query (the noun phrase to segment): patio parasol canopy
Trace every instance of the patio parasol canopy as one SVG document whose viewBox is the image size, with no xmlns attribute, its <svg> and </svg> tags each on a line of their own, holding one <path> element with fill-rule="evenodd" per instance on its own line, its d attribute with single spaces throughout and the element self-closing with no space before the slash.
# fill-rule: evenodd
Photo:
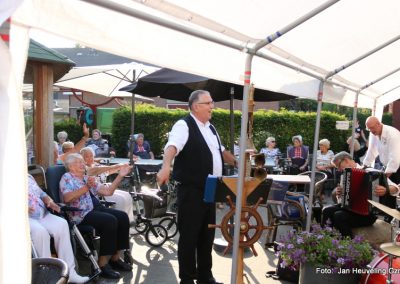
<svg viewBox="0 0 400 284">
<path fill-rule="evenodd" d="M 139 78 L 137 82 L 126 86 L 119 90 L 142 95 L 148 97 L 159 97 L 179 101 L 187 101 L 191 93 L 195 90 L 202 89 L 210 92 L 214 101 L 221 101 L 230 100 L 233 93 L 233 98 L 241 100 L 243 99 L 243 86 L 238 84 L 212 79 L 205 77 L 178 71 L 166 68 L 161 69 L 143 77 Z M 255 101 L 276 101 L 293 99 L 295 96 L 285 94 L 261 89 L 255 89 L 254 98 Z"/>
<path fill-rule="evenodd" d="M 131 95 L 124 92 L 120 92 L 119 89 L 123 87 L 131 84 L 137 81 L 138 78 L 149 74 L 159 69 L 159 68 L 134 62 L 131 63 L 112 65 L 92 66 L 88 67 L 77 67 L 73 68 L 53 85 L 57 86 L 85 91 L 94 93 L 109 97 L 130 97 Z M 146 101 L 151 101 L 147 98 L 138 96 L 139 99 Z"/>
</svg>

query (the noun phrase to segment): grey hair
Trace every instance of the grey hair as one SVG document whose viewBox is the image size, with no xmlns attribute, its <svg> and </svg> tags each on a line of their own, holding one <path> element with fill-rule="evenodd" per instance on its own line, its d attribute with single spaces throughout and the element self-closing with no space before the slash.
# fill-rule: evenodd
<svg viewBox="0 0 400 284">
<path fill-rule="evenodd" d="M 62 151 L 65 152 L 65 149 L 69 147 L 70 146 L 74 147 L 74 143 L 70 141 L 67 141 L 63 143 L 62 146 Z"/>
<path fill-rule="evenodd" d="M 345 159 L 353 160 L 351 159 L 353 159 L 351 155 L 347 152 L 346 151 L 342 151 L 338 153 L 333 157 L 333 158 L 331 162 L 331 163 L 336 165 L 337 162 L 340 162 L 344 160 Z"/>
<path fill-rule="evenodd" d="M 327 147 L 328 148 L 330 148 L 330 141 L 329 140 L 325 138 L 326 139 L 321 139 L 319 142 L 320 145 L 323 145 Z"/>
<path fill-rule="evenodd" d="M 277 140 L 273 137 L 268 137 L 266 140 L 266 145 L 269 146 L 269 145 L 272 141 L 276 141 Z"/>
<path fill-rule="evenodd" d="M 191 93 L 189 97 L 188 102 L 189 109 L 192 109 L 192 105 L 199 100 L 199 96 L 203 94 L 207 94 L 210 95 L 210 93 L 208 91 L 204 90 L 196 90 Z"/>
<path fill-rule="evenodd" d="M 70 171 L 70 165 L 78 159 L 82 159 L 83 161 L 83 159 L 82 155 L 81 155 L 77 153 L 72 153 L 70 154 L 66 157 L 66 158 L 64 162 L 65 167 L 67 171 Z"/>
<path fill-rule="evenodd" d="M 68 137 L 68 135 L 66 131 L 61 131 L 57 133 L 57 137 L 58 139 L 63 138 L 67 139 Z"/>
<path fill-rule="evenodd" d="M 83 156 L 85 153 L 90 152 L 94 155 L 92 156 L 95 156 L 95 154 L 94 150 L 90 147 L 85 147 L 80 150 L 80 154 Z"/>
<path fill-rule="evenodd" d="M 93 135 L 93 132 L 97 132 L 101 138 L 102 134 L 101 131 L 98 129 L 93 129 L 92 132 Z"/>
<path fill-rule="evenodd" d="M 138 133 L 136 137 L 136 139 L 140 138 L 144 138 L 144 134 L 142 133 Z"/>
</svg>

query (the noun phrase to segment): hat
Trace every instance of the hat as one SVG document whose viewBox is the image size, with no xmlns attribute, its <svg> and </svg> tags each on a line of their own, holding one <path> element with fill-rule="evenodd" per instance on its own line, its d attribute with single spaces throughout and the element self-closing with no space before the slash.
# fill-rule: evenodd
<svg viewBox="0 0 400 284">
<path fill-rule="evenodd" d="M 296 135 L 292 137 L 292 142 L 294 143 L 295 138 L 296 139 L 301 143 L 304 142 L 302 140 L 302 136 L 300 135 Z"/>
</svg>

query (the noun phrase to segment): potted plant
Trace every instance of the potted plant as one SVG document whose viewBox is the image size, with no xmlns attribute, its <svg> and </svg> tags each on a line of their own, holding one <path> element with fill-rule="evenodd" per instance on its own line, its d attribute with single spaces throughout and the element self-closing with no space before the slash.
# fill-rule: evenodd
<svg viewBox="0 0 400 284">
<path fill-rule="evenodd" d="M 329 283 L 358 283 L 359 279 L 367 265 L 371 262 L 376 253 L 372 248 L 368 242 L 364 240 L 362 236 L 356 236 L 352 239 L 348 237 L 342 237 L 339 232 L 329 227 L 322 228 L 318 225 L 313 225 L 310 232 L 291 230 L 282 240 L 278 247 L 277 253 L 281 260 L 280 267 L 285 267 L 295 270 L 300 270 L 300 276 L 299 283 L 304 283 L 308 284 L 315 283 L 322 283 L 322 281 L 329 281 Z"/>
</svg>

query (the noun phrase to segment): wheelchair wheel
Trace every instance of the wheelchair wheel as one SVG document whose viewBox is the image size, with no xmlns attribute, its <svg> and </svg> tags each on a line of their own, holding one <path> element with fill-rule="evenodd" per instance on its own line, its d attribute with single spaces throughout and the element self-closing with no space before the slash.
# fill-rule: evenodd
<svg viewBox="0 0 400 284">
<path fill-rule="evenodd" d="M 140 223 L 136 223 L 134 227 L 136 231 L 140 234 L 145 233 L 149 226 L 149 224 L 145 222 L 138 222 Z"/>
<path fill-rule="evenodd" d="M 163 226 L 167 231 L 167 238 L 169 239 L 174 237 L 178 232 L 177 223 L 174 217 L 165 217 L 160 220 L 158 224 Z"/>
<path fill-rule="evenodd" d="M 146 233 L 145 236 L 146 241 L 151 245 L 155 247 L 158 247 L 164 244 L 167 239 L 168 235 L 166 228 L 161 225 L 157 224 L 153 224 L 155 225 L 150 225 L 149 228 Z"/>
</svg>

